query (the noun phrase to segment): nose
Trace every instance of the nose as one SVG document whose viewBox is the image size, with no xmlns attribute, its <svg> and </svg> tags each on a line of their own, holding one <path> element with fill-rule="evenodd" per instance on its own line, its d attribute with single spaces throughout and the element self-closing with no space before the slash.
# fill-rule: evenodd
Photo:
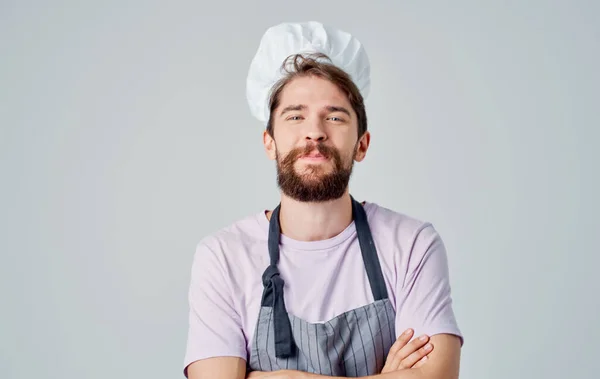
<svg viewBox="0 0 600 379">
<path fill-rule="evenodd" d="M 320 120 L 313 120 L 307 123 L 306 140 L 317 142 L 322 142 L 327 139 L 327 135 L 322 124 Z"/>
</svg>

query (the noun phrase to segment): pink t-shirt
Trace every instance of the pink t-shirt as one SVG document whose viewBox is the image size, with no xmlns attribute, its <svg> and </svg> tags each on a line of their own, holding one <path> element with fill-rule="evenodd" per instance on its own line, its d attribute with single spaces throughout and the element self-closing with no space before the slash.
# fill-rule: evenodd
<svg viewBox="0 0 600 379">
<path fill-rule="evenodd" d="M 184 367 L 199 359 L 220 356 L 233 356 L 248 359 L 253 336 L 260 308 L 263 289 L 262 274 L 269 264 L 268 241 L 269 222 L 263 210 L 251 216 L 238 221 L 199 242 L 193 260 L 189 293 L 189 328 Z M 365 202 L 364 206 L 378 254 L 389 297 L 396 311 L 395 328 L 397 336 L 409 327 L 415 329 L 415 335 L 447 333 L 456 335 L 463 339 L 453 312 L 446 251 L 440 236 L 431 224 L 385 208 L 375 203 Z M 310 242 L 294 240 L 282 234 L 279 268 L 284 282 L 284 298 L 287 312 L 312 323 L 324 322 L 350 310 L 374 301 L 364 266 L 354 223 L 351 223 L 344 231 L 330 239 Z"/>
</svg>

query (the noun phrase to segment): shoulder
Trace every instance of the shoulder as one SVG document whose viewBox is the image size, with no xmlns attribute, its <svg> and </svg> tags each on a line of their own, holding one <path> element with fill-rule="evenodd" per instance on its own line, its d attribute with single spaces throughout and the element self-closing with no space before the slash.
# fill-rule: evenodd
<svg viewBox="0 0 600 379">
<path fill-rule="evenodd" d="M 374 203 L 366 203 L 365 205 L 373 238 L 378 250 L 382 255 L 386 264 L 394 266 L 399 272 L 407 272 L 426 261 L 442 265 L 446 263 L 446 248 L 440 235 L 431 222 Z"/>
<path fill-rule="evenodd" d="M 437 233 L 434 228 L 431 222 L 416 217 L 381 205 L 374 202 L 365 202 L 365 208 L 373 235 L 382 237 L 386 239 L 392 238 L 397 242 L 403 245 L 408 244 L 413 244 L 417 239 L 426 236 L 432 236 Z"/>
<path fill-rule="evenodd" d="M 194 257 L 194 263 L 198 263 L 211 265 L 228 266 L 243 255 L 254 250 L 257 246 L 261 246 L 267 244 L 268 236 L 264 221 L 259 218 L 264 215 L 264 212 L 257 212 L 246 217 L 237 220 L 228 225 L 202 237 L 196 245 Z"/>
</svg>

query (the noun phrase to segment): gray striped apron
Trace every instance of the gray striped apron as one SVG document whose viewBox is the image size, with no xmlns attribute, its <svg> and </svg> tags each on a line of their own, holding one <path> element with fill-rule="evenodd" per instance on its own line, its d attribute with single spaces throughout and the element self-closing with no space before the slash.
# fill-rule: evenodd
<svg viewBox="0 0 600 379">
<path fill-rule="evenodd" d="M 278 270 L 280 229 L 279 220 L 280 204 L 274 209 L 270 221 L 268 246 L 270 258 L 270 264 L 262 276 L 264 288 L 258 319 L 251 346 L 251 353 L 247 365 L 247 371 L 273 371 L 285 369 L 303 371 L 322 375 L 356 377 L 379 374 L 383 367 L 389 350 L 396 338 L 394 324 L 395 312 L 389 299 L 377 253 L 363 206 L 352 197 L 352 211 L 365 268 L 374 298 L 373 302 L 359 308 L 350 310 L 324 323 L 311 323 L 287 313 L 284 302 L 283 290 L 284 282 Z"/>
</svg>

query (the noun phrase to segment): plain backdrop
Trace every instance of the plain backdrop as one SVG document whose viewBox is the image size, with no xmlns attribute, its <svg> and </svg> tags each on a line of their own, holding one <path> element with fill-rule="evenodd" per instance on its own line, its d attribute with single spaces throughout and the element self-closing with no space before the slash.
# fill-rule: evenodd
<svg viewBox="0 0 600 379">
<path fill-rule="evenodd" d="M 181 378 L 187 328 L 187 290 L 194 247 L 201 238 L 242 217 L 276 205 L 278 198 L 274 164 L 265 157 L 262 144 L 262 125 L 251 117 L 245 98 L 245 74 L 266 28 L 284 21 L 318 20 L 348 31 L 364 42 L 372 64 L 372 89 L 367 106 L 373 143 L 365 161 L 357 165 L 350 189 L 355 196 L 433 223 L 447 244 L 455 311 L 466 341 L 462 354 L 461 379 L 599 378 L 600 328 L 599 237 L 599 129 L 600 3 L 593 1 L 229 1 L 225 2 L 179 1 L 0 1 L 0 379 L 45 378 Z"/>
</svg>

